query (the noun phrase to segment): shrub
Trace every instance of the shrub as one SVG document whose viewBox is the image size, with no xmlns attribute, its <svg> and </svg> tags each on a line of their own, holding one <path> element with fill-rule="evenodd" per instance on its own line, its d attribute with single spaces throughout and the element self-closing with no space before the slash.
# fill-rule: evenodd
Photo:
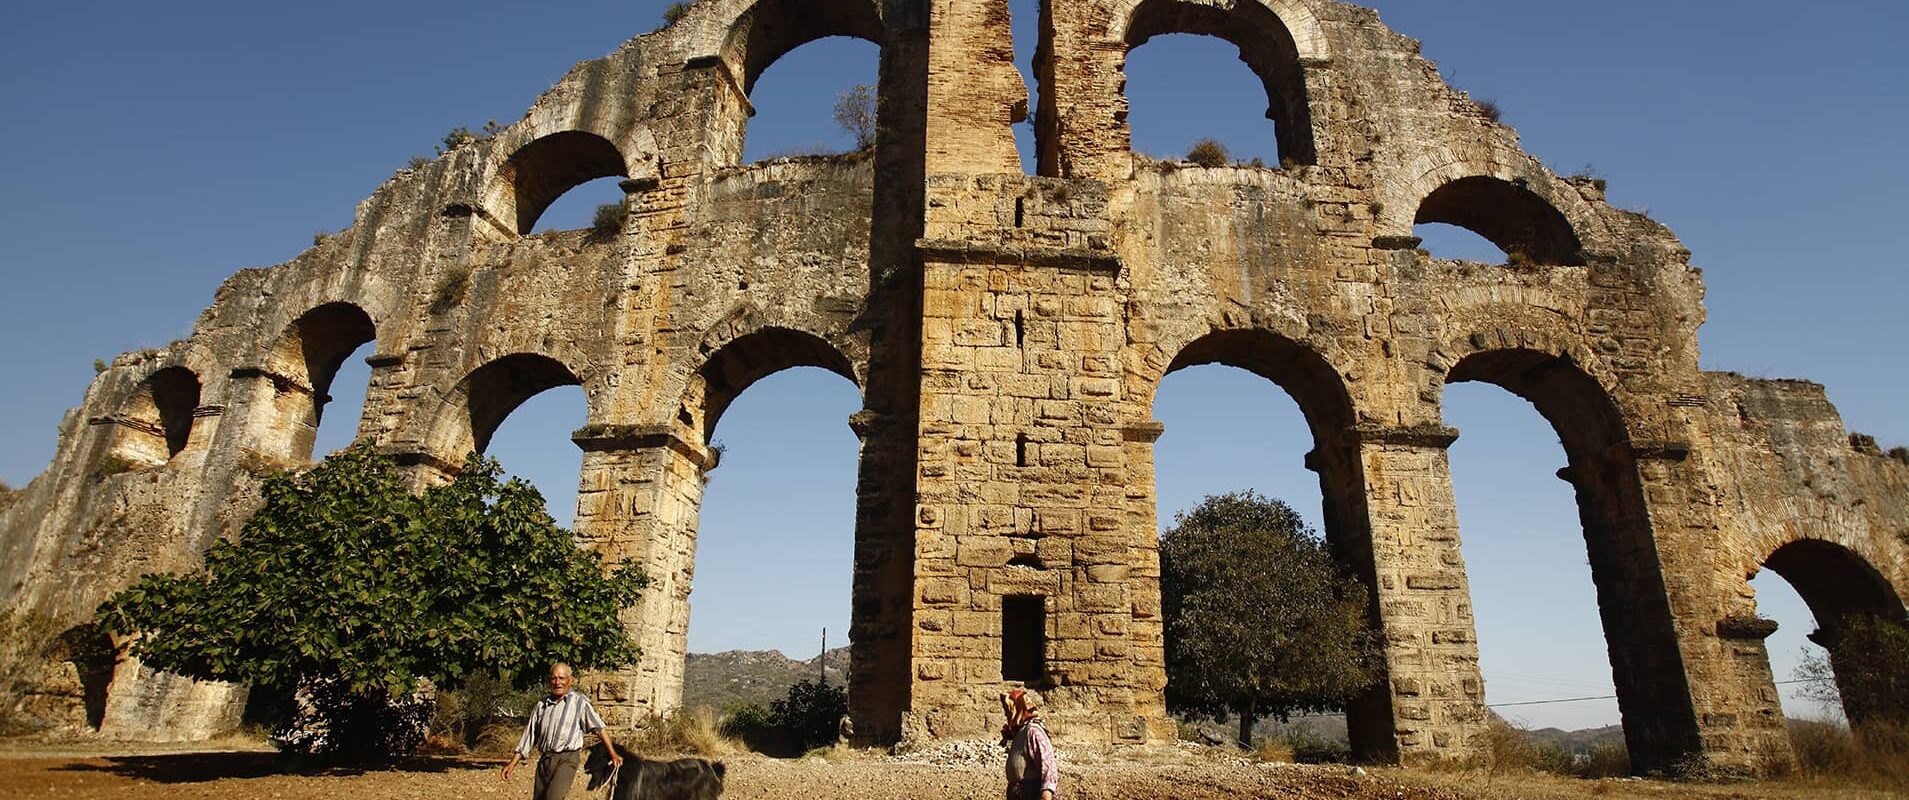
<svg viewBox="0 0 1909 800">
<path fill-rule="evenodd" d="M 428 166 L 432 160 L 422 156 L 413 156 L 408 163 L 408 169 L 416 170 Z"/>
<path fill-rule="evenodd" d="M 688 13 L 689 9 L 689 4 L 682 2 L 675 2 L 665 9 L 663 16 L 666 25 L 675 23 Z"/>
<path fill-rule="evenodd" d="M 604 204 L 596 206 L 591 229 L 593 235 L 599 237 L 609 237 L 620 233 L 628 218 L 629 212 L 626 204 L 621 202 Z"/>
<path fill-rule="evenodd" d="M 791 738 L 791 743 L 801 752 L 833 743 L 839 738 L 841 720 L 847 713 L 847 696 L 845 690 L 829 684 L 805 679 L 790 687 L 787 697 L 771 702 L 770 711 L 774 724 Z"/>
<path fill-rule="evenodd" d="M 833 120 L 854 139 L 858 151 L 872 149 L 876 140 L 876 87 L 864 84 L 851 87 L 838 95 L 833 111 Z"/>
<path fill-rule="evenodd" d="M 93 474 L 96 479 L 103 479 L 136 470 L 138 466 L 128 459 L 113 453 L 108 453 L 100 458 L 93 470 Z"/>
<path fill-rule="evenodd" d="M 1345 742 L 1317 736 L 1303 730 L 1296 730 L 1282 738 L 1286 747 L 1290 749 L 1294 761 L 1311 764 L 1334 763 L 1348 763 L 1353 759 L 1349 745 Z"/>
<path fill-rule="evenodd" d="M 1888 457 L 1903 463 L 1909 464 L 1909 447 L 1904 447 L 1898 446 L 1890 449 L 1887 453 Z"/>
<path fill-rule="evenodd" d="M 14 489 L 4 481 L 0 481 L 0 511 L 3 511 L 18 500 L 20 492 Z"/>
<path fill-rule="evenodd" d="M 1502 121 L 1502 110 L 1498 104 L 1492 100 L 1477 100 L 1475 102 L 1478 109 L 1485 118 L 1491 122 L 1498 123 Z"/>
<path fill-rule="evenodd" d="M 1186 154 L 1186 159 L 1199 166 L 1206 167 L 1217 167 L 1226 165 L 1230 160 L 1230 154 L 1226 147 L 1216 140 L 1209 138 L 1203 138 L 1196 141 Z"/>
<path fill-rule="evenodd" d="M 434 315 L 444 314 L 463 302 L 467 294 L 470 282 L 471 273 L 468 267 L 454 267 L 439 280 L 434 292 L 428 310 Z"/>
<path fill-rule="evenodd" d="M 774 717 L 766 707 L 754 702 L 731 707 L 725 714 L 719 726 L 720 732 L 724 735 L 741 741 L 750 748 L 762 752 L 778 752 L 787 749 L 776 729 Z"/>
<path fill-rule="evenodd" d="M 461 147 L 480 141 L 480 136 L 463 126 L 458 126 L 445 134 L 441 139 L 437 151 L 440 156 L 454 151 Z"/>
<path fill-rule="evenodd" d="M 109 365 L 104 359 L 95 359 L 93 362 L 93 367 L 96 374 L 101 374 L 108 370 Z"/>
<path fill-rule="evenodd" d="M 460 687 L 437 692 L 430 727 L 433 732 L 452 735 L 466 748 L 478 748 L 483 741 L 486 730 L 495 724 L 512 727 L 508 721 L 521 719 L 543 693 L 541 688 L 518 688 L 508 676 L 484 670 L 471 676 Z"/>
</svg>

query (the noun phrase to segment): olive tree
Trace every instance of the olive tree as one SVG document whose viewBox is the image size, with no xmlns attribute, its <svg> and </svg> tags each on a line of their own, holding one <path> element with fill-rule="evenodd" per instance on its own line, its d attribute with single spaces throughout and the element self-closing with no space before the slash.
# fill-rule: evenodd
<svg viewBox="0 0 1909 800">
<path fill-rule="evenodd" d="M 520 479 L 503 480 L 497 462 L 475 456 L 452 482 L 413 494 L 392 460 L 361 443 L 306 471 L 271 475 L 262 485 L 263 504 L 233 541 L 218 542 L 208 551 L 203 569 L 185 575 L 148 575 L 100 605 L 96 619 L 105 629 L 133 637 L 133 653 L 150 666 L 198 679 L 233 681 L 303 693 L 318 733 L 292 737 L 294 746 L 351 759 L 408 752 L 422 737 L 423 716 L 409 697 L 427 680 L 438 689 L 455 688 L 474 675 L 499 674 L 528 678 L 557 659 L 582 668 L 620 668 L 635 662 L 640 650 L 618 621 L 619 611 L 634 605 L 647 579 L 633 562 L 610 569 L 551 519 L 537 490 Z"/>
<path fill-rule="evenodd" d="M 1221 719 L 1230 711 L 1239 715 L 1239 744 L 1250 747 L 1252 726 L 1259 718 L 1270 715 L 1284 722 L 1294 713 L 1339 709 L 1373 681 L 1374 642 L 1367 623 L 1365 589 L 1335 562 L 1321 538 L 1284 503 L 1249 491 L 1208 497 L 1196 507 L 1177 515 L 1174 527 L 1164 533 L 1160 548 L 1169 707 L 1177 713 Z"/>
</svg>

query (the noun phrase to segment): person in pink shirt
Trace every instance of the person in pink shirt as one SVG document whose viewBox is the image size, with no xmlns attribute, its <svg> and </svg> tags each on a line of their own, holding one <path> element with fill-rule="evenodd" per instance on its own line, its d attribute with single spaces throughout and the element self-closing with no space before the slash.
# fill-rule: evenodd
<svg viewBox="0 0 1909 800">
<path fill-rule="evenodd" d="M 1006 775 L 1008 800 L 1054 800 L 1058 790 L 1058 762 L 1049 737 L 1042 723 L 1039 710 L 1041 702 L 1039 695 L 1031 690 L 1015 689 L 999 696 L 1006 721 L 1002 729 L 1002 742 L 1007 751 Z"/>
</svg>

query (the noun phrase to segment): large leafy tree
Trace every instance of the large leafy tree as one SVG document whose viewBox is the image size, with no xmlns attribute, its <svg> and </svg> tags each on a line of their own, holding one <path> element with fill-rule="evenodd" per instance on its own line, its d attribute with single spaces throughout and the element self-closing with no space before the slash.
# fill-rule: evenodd
<svg viewBox="0 0 1909 800">
<path fill-rule="evenodd" d="M 618 611 L 633 606 L 647 580 L 634 563 L 609 569 L 548 516 L 540 493 L 522 479 L 503 480 L 496 461 L 475 457 L 452 482 L 412 494 L 392 460 L 361 443 L 305 472 L 273 475 L 262 485 L 263 505 L 235 539 L 212 546 L 201 571 L 184 575 L 149 575 L 101 604 L 96 618 L 107 630 L 138 634 L 133 651 L 148 665 L 191 677 L 307 691 L 308 697 L 333 698 L 337 711 L 327 714 L 332 748 L 351 746 L 376 732 L 355 729 L 427 680 L 439 688 L 455 688 L 476 674 L 533 675 L 556 659 L 581 668 L 616 668 L 634 663 L 640 651 L 618 622 Z M 404 751 L 406 743 L 386 741 L 383 749 Z"/>
<path fill-rule="evenodd" d="M 1252 724 L 1268 714 L 1285 722 L 1294 713 L 1339 709 L 1373 681 L 1374 642 L 1367 625 L 1365 589 L 1335 562 L 1321 538 L 1285 503 L 1249 492 L 1209 496 L 1197 507 L 1179 514 L 1160 542 L 1169 706 L 1178 713 L 1222 719 L 1229 711 L 1239 715 L 1239 743 L 1250 746 Z"/>
</svg>

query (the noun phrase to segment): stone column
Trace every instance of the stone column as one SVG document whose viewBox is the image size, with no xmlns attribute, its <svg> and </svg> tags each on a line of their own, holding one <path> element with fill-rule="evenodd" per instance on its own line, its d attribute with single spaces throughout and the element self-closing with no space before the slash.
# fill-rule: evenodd
<svg viewBox="0 0 1909 800">
<path fill-rule="evenodd" d="M 1714 484 L 1684 442 L 1635 440 L 1575 462 L 1562 473 L 1576 487 L 1580 503 L 1634 771 L 1682 770 L 1699 764 L 1753 774 L 1768 760 L 1788 758 L 1788 742 L 1762 639 L 1775 628 L 1735 607 L 1742 574 L 1731 574 L 1734 554 L 1726 554 Z"/>
<path fill-rule="evenodd" d="M 1349 723 L 1355 748 L 1363 755 L 1411 763 L 1443 759 L 1469 759 L 1481 749 L 1487 720 L 1468 582 L 1461 549 L 1447 450 L 1458 434 L 1454 429 L 1429 426 L 1414 428 L 1358 428 L 1351 433 L 1364 486 L 1365 522 L 1369 527 L 1371 582 L 1383 650 L 1383 684 L 1352 708 Z M 1335 546 L 1345 553 L 1362 537 L 1342 535 Z M 1329 498 L 1334 492 L 1331 464 L 1323 464 Z"/>
<path fill-rule="evenodd" d="M 624 624 L 643 650 L 636 667 L 589 679 L 589 689 L 611 726 L 626 727 L 643 718 L 671 711 L 681 704 L 689 604 L 698 518 L 706 472 L 715 466 L 716 456 L 700 442 L 700 435 L 664 426 L 589 425 L 572 438 L 584 452 L 574 530 L 582 545 L 603 554 L 609 563 L 638 560 L 651 581 L 638 606 L 624 613 Z"/>
</svg>

